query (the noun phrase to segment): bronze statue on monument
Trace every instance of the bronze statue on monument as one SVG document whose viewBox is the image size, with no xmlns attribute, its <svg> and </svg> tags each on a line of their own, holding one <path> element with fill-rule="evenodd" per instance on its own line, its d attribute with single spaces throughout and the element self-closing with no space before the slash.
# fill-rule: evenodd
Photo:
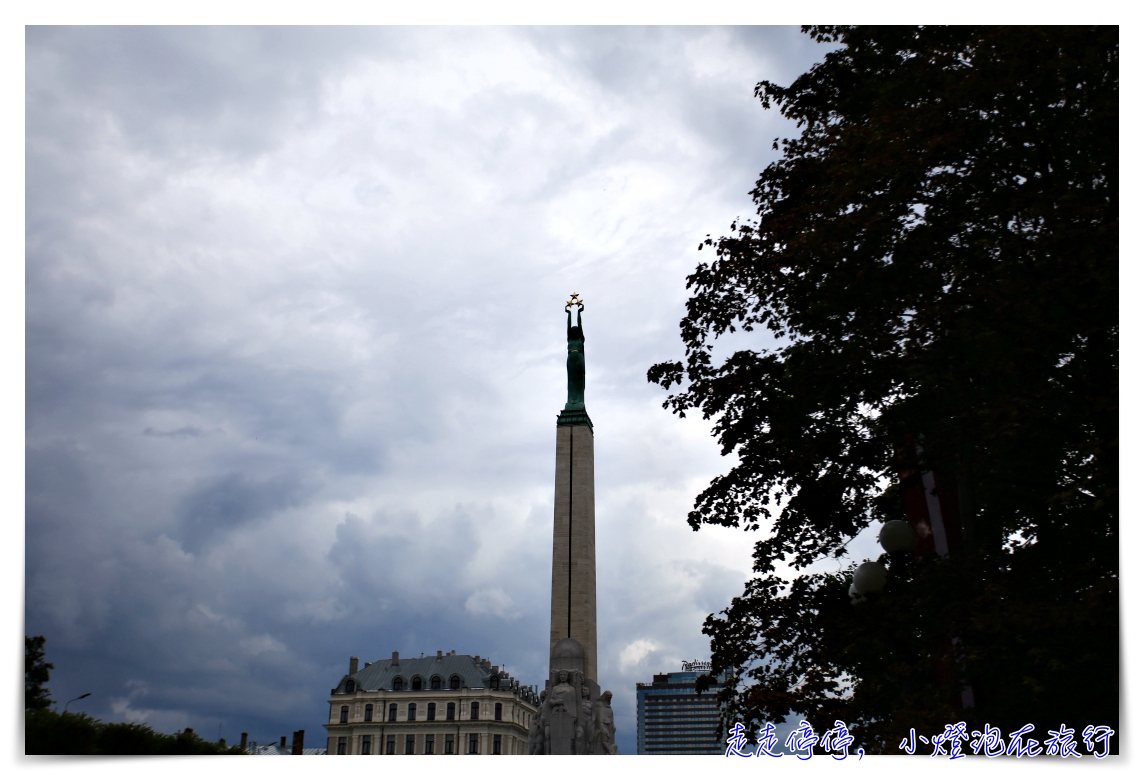
<svg viewBox="0 0 1144 780">
<path fill-rule="evenodd" d="M 582 322 L 583 302 L 575 292 L 564 308 L 567 314 L 567 340 L 568 344 L 567 373 L 568 394 L 565 410 L 584 410 L 585 375 L 584 334 Z M 573 306 L 577 308 L 576 325 L 572 325 L 572 310 Z"/>
</svg>

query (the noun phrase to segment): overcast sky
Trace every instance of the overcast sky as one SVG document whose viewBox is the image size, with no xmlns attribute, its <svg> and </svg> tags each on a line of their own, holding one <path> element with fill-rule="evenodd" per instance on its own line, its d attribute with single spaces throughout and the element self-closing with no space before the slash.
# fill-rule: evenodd
<svg viewBox="0 0 1144 780">
<path fill-rule="evenodd" d="M 556 414 L 565 400 L 564 302 L 574 290 L 586 300 L 587 407 L 595 424 L 600 682 L 614 693 L 621 753 L 635 750 L 635 683 L 709 653 L 701 621 L 740 593 L 749 571 L 752 536 L 726 528 L 690 532 L 684 519 L 696 493 L 727 466 L 702 419 L 679 420 L 660 408 L 665 393 L 645 381 L 650 364 L 683 356 L 678 327 L 699 242 L 753 211 L 748 191 L 773 155 L 772 140 L 798 131 L 752 97 L 759 79 L 788 83 L 826 51 L 793 28 L 28 28 L 26 38 L 26 633 L 46 635 L 55 700 L 93 691 L 85 711 L 107 720 L 137 720 L 161 729 L 268 740 L 304 727 L 310 747 L 325 744 L 326 699 L 354 654 L 366 661 L 445 650 L 487 656 L 530 685 L 546 677 Z"/>
</svg>

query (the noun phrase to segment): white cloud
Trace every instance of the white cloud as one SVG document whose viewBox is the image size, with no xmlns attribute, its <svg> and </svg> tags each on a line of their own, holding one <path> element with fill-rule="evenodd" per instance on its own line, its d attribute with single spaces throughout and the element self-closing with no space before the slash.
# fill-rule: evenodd
<svg viewBox="0 0 1144 780">
<path fill-rule="evenodd" d="M 175 710 L 141 709 L 132 708 L 128 700 L 120 698 L 111 700 L 110 710 L 114 717 L 113 721 L 147 725 L 159 733 L 170 734 L 181 731 L 193 719 L 187 712 Z"/>
<path fill-rule="evenodd" d="M 171 733 L 182 730 L 189 720 L 187 712 L 173 710 L 162 710 L 151 708 L 136 708 L 132 706 L 134 699 L 146 695 L 150 692 L 139 680 L 127 681 L 128 692 L 126 696 L 111 698 L 109 710 L 115 715 L 115 721 L 148 725 L 161 733 Z"/>
<path fill-rule="evenodd" d="M 465 609 L 475 615 L 492 615 L 504 619 L 513 619 L 519 616 L 519 611 L 515 610 L 513 599 L 500 588 L 489 588 L 475 592 L 465 601 Z"/>
<path fill-rule="evenodd" d="M 629 644 L 620 652 L 619 661 L 619 666 L 621 670 L 626 672 L 634 670 L 652 652 L 659 648 L 654 642 L 643 639 L 633 641 Z"/>
<path fill-rule="evenodd" d="M 268 653 L 281 653 L 286 652 L 286 646 L 281 642 L 266 634 L 259 636 L 247 637 L 239 641 L 239 646 L 248 653 L 252 655 L 258 655 Z"/>
</svg>

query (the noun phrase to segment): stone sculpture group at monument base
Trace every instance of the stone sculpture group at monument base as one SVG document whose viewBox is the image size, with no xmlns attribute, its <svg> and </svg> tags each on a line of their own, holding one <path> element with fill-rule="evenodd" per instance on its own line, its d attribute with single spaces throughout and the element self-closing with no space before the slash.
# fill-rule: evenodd
<svg viewBox="0 0 1144 780">
<path fill-rule="evenodd" d="M 532 755 L 616 755 L 614 715 L 611 706 L 611 691 L 601 693 L 597 682 L 584 677 L 584 649 L 574 638 L 565 638 L 556 643 L 552 653 L 550 676 L 540 697 L 541 703 L 539 712 L 533 720 L 528 742 L 528 753 Z"/>
</svg>

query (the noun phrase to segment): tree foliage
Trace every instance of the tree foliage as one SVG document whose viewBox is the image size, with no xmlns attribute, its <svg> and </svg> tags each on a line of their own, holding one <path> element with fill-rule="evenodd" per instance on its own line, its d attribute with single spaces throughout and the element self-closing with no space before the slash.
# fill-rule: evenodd
<svg viewBox="0 0 1144 780">
<path fill-rule="evenodd" d="M 226 747 L 203 739 L 189 730 L 170 735 L 160 733 L 145 725 L 125 723 L 103 723 L 83 713 L 58 713 L 49 709 L 25 712 L 25 754 L 30 755 L 189 755 L 244 754 L 239 746 Z"/>
<path fill-rule="evenodd" d="M 664 404 L 681 416 L 693 408 L 711 420 L 722 450 L 739 461 L 700 493 L 687 521 L 764 531 L 754 550 L 755 577 L 722 615 L 707 618 L 715 671 L 732 673 L 721 695 L 729 717 L 753 726 L 797 712 L 825 729 L 841 718 L 869 750 L 892 751 L 911 726 L 937 734 L 944 723 L 1116 725 L 1118 704 L 1118 33 L 1115 28 L 815 27 L 808 34 L 839 46 L 788 87 L 761 81 L 755 95 L 797 123 L 801 135 L 774 143 L 782 156 L 762 173 L 753 192 L 757 217 L 733 223 L 729 235 L 701 243 L 716 254 L 686 279 L 690 295 L 681 328 L 687 359 L 652 366 L 648 380 L 677 390 Z M 849 541 L 870 523 L 904 516 L 902 496 L 923 469 L 938 474 L 960 497 L 962 545 L 947 557 L 884 556 L 891 573 L 886 591 L 863 605 L 850 605 L 845 576 L 803 573 L 788 581 L 775 567 L 802 569 L 825 557 L 842 556 Z M 749 347 L 716 361 L 715 341 L 736 333 Z M 962 706 L 961 691 L 971 686 L 974 706 Z"/>
<path fill-rule="evenodd" d="M 25 707 L 26 711 L 36 710 L 49 708 L 53 702 L 50 698 L 50 690 L 45 686 L 50 678 L 50 670 L 54 668 L 53 664 L 46 662 L 44 649 L 45 637 L 41 636 L 31 637 L 25 636 Z"/>
</svg>

